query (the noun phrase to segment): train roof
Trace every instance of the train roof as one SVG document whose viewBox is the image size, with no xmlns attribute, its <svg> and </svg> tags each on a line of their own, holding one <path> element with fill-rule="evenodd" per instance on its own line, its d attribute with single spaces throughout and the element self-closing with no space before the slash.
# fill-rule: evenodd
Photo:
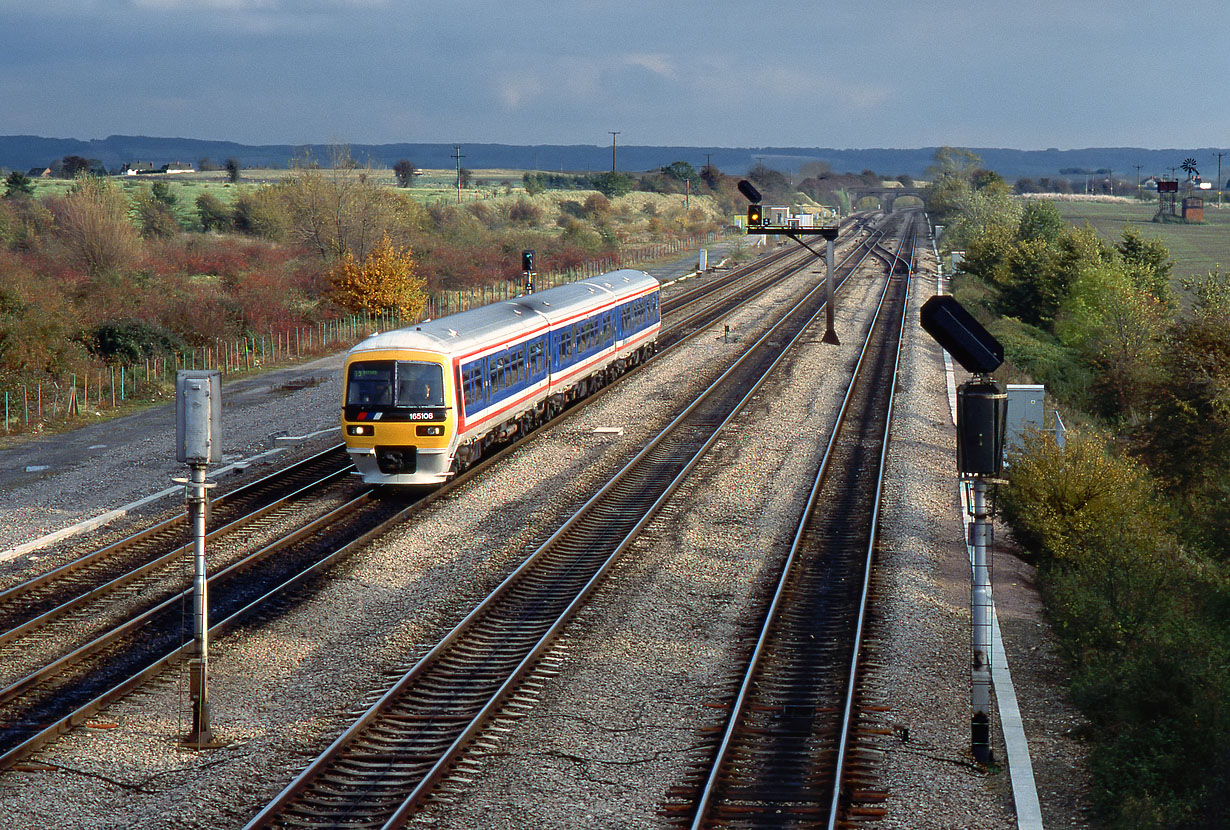
<svg viewBox="0 0 1230 830">
<path fill-rule="evenodd" d="M 657 287 L 659 281 L 644 272 L 631 269 L 622 269 L 531 294 L 494 303 L 392 331 L 372 335 L 351 348 L 350 354 L 366 351 L 396 349 L 415 349 L 453 354 L 494 346 L 538 325 L 545 327 L 565 320 L 611 301 L 619 301 Z"/>
</svg>

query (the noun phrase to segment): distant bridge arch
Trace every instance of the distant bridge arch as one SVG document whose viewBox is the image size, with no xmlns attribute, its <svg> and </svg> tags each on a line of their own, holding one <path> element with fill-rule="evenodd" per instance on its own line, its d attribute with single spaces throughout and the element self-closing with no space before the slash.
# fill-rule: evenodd
<svg viewBox="0 0 1230 830">
<path fill-rule="evenodd" d="M 907 187 L 860 186 L 847 189 L 853 209 L 863 198 L 877 198 L 880 211 L 892 213 L 895 201 L 899 198 L 907 196 L 913 197 L 922 202 L 924 201 L 922 192 L 919 188 Z"/>
</svg>

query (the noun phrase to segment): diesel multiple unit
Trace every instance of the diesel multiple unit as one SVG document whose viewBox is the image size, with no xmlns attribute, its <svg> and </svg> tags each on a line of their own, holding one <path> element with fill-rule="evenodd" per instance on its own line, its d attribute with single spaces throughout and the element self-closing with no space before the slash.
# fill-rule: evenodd
<svg viewBox="0 0 1230 830">
<path fill-rule="evenodd" d="M 572 400 L 584 396 L 651 355 L 660 326 L 659 283 L 646 272 L 618 270 L 599 276 L 369 337 L 349 350 L 344 365 L 345 384 L 342 429 L 349 454 L 367 483 L 405 485 L 437 485 L 471 465 L 489 445 L 528 430 L 553 416 Z"/>
</svg>

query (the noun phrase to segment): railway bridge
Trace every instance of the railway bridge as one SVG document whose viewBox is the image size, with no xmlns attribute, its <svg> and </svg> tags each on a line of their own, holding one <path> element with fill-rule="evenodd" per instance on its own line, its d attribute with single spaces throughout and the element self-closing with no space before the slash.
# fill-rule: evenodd
<svg viewBox="0 0 1230 830">
<path fill-rule="evenodd" d="M 875 198 L 879 201 L 880 209 L 885 212 L 892 212 L 895 200 L 904 196 L 913 196 L 923 202 L 923 193 L 919 188 L 907 187 L 858 186 L 848 188 L 852 207 L 864 198 Z"/>
</svg>

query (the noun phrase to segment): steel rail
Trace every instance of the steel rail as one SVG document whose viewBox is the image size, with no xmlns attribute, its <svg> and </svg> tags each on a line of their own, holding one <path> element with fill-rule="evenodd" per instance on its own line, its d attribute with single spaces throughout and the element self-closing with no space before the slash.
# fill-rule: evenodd
<svg viewBox="0 0 1230 830">
<path fill-rule="evenodd" d="M 184 657 L 193 646 L 189 642 L 153 662 L 144 669 L 49 724 L 45 728 L 0 755 L 0 769 L 6 768 L 113 701 Z M 421 508 L 443 496 L 458 484 L 500 460 L 524 441 L 527 436 L 470 469 L 442 488 L 410 505 L 370 531 L 211 627 L 211 636 L 228 630 L 234 620 L 251 611 L 280 592 L 291 589 L 299 581 L 324 569 Z M 60 670 L 77 663 L 122 637 L 140 629 L 157 613 L 184 599 L 189 592 L 185 591 L 168 599 L 146 613 L 123 624 L 109 635 L 103 635 L 63 656 L 50 665 L 0 690 L 0 702 L 12 699 L 47 679 Z M 271 549 L 283 547 L 325 525 L 330 519 L 350 508 L 344 505 L 297 532 L 213 575 L 209 581 L 220 580 L 245 563 L 269 554 Z M 101 550 L 110 550 L 121 544 L 150 536 L 157 528 L 150 528 Z M 283 469 L 239 489 L 252 488 L 286 474 Z M 340 444 L 293 466 L 298 467 L 340 449 Z M 369 500 L 373 494 L 368 490 L 350 504 Z M 162 529 L 181 519 L 172 519 L 159 525 Z M 594 396 L 590 395 L 578 403 L 585 404 Z M 698 331 L 681 338 L 683 343 Z M 67 573 L 63 568 L 49 573 Z"/>
<path fill-rule="evenodd" d="M 245 826 L 249 829 L 273 825 L 319 779 L 331 780 L 326 771 L 344 757 L 350 747 L 457 643 L 506 597 L 515 586 L 521 585 L 536 566 L 579 525 L 645 463 L 659 464 L 651 459 L 668 438 L 684 424 L 690 416 L 723 390 L 731 377 L 754 358 L 770 340 L 780 336 L 779 330 L 823 289 L 818 284 L 790 309 L 680 414 L 582 506 L 532 554 L 309 765 Z M 733 418 L 741 411 L 824 309 L 821 301 L 785 345 L 770 346 L 776 353 L 716 427 L 696 449 L 689 448 L 690 457 L 653 500 L 584 585 L 490 695 L 484 692 L 485 702 L 460 730 L 446 749 L 384 822 L 386 828 L 399 826 L 438 783 L 458 754 L 499 710 L 508 695 L 544 653 L 645 524 L 650 521 Z"/>
<path fill-rule="evenodd" d="M 42 627 L 64 615 L 123 587 L 161 568 L 169 566 L 182 557 L 192 548 L 192 542 L 178 547 L 149 561 L 126 573 L 81 594 L 23 623 L 0 634 L 0 645 Z M 351 468 L 347 467 L 332 472 L 270 503 L 209 532 L 205 537 L 207 543 L 232 534 L 279 509 L 293 500 L 348 474 Z"/>
<path fill-rule="evenodd" d="M 708 776 L 701 790 L 691 828 L 698 830 L 705 824 L 743 712 L 752 693 L 752 689 L 775 624 L 787 600 L 788 585 L 797 563 L 811 517 L 817 511 L 817 502 L 828 472 L 829 464 L 853 400 L 866 357 L 875 337 L 876 327 L 874 322 L 869 328 L 851 376 L 851 381 L 840 405 L 823 454 L 770 603 L 762 622 L 761 629 L 747 666 Z M 892 267 L 891 263 L 873 319 L 878 319 L 892 285 Z M 860 604 L 858 627 L 861 631 L 866 605 L 866 586 Z M 877 482 L 876 502 L 877 507 L 883 478 L 883 452 Z M 891 421 L 891 414 L 884 433 L 886 439 Z M 869 575 L 869 566 L 863 570 Z M 900 336 L 897 349 L 900 353 Z M 896 370 L 894 365 L 894 387 Z"/>
<path fill-rule="evenodd" d="M 838 754 L 835 766 L 833 792 L 827 830 L 834 830 L 838 816 L 847 749 L 849 742 L 858 678 L 858 668 L 861 657 L 863 635 L 866 625 L 867 609 L 879 527 L 879 515 L 891 433 L 901 354 L 912 286 L 918 226 L 917 216 L 903 239 L 909 237 L 909 260 L 907 268 L 905 297 L 902 306 L 900 329 L 893 360 L 893 381 L 889 391 L 886 420 L 878 463 L 879 471 L 873 504 L 868 545 L 865 554 L 864 574 L 859 603 L 859 611 L 853 643 L 840 735 L 837 742 Z M 890 267 L 890 277 L 901 258 L 899 248 Z"/>
<path fill-rule="evenodd" d="M 89 567 L 160 534 L 174 532 L 183 527 L 186 533 L 186 515 L 180 514 L 164 520 L 67 563 L 0 592 L 0 607 L 51 583 Z M 286 477 L 297 475 L 302 471 L 325 460 L 328 455 L 335 453 L 345 445 L 338 444 L 287 467 L 276 471 L 219 496 L 210 503 L 215 511 L 219 506 L 248 497 Z M 343 457 L 341 471 L 351 468 L 349 460 Z"/>
</svg>

